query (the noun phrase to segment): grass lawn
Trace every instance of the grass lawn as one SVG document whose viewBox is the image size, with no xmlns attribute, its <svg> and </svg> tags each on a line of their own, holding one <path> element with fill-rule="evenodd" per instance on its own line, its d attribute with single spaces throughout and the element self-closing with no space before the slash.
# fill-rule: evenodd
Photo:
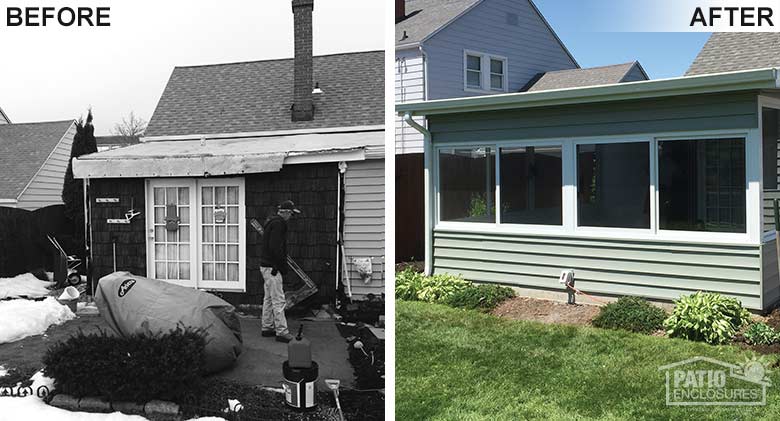
<svg viewBox="0 0 780 421">
<path fill-rule="evenodd" d="M 665 401 L 665 375 L 657 367 L 697 356 L 704 356 L 739 365 L 755 357 L 755 353 L 730 346 L 711 346 L 706 344 L 601 329 L 505 320 L 476 312 L 423 303 L 398 301 L 396 305 L 396 418 L 405 420 L 422 419 L 644 419 L 778 419 L 780 415 L 780 369 L 771 370 L 766 407 L 667 407 Z M 769 356 L 764 361 L 775 362 L 778 356 Z"/>
</svg>

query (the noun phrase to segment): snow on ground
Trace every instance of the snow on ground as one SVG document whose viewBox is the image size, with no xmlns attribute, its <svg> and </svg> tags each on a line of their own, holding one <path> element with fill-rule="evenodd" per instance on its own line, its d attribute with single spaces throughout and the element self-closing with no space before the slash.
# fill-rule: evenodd
<svg viewBox="0 0 780 421">
<path fill-rule="evenodd" d="M 7 369 L 1 365 L 0 366 L 0 377 L 3 377 L 7 375 L 8 373 Z"/>
<path fill-rule="evenodd" d="M 36 301 L 21 299 L 6 301 L 0 301 L 0 336 L 0 344 L 16 341 L 28 336 L 43 334 L 52 324 L 61 324 L 77 316 L 67 307 L 57 302 L 55 298 L 49 297 L 42 301 Z"/>
<path fill-rule="evenodd" d="M 49 292 L 48 287 L 52 286 L 51 282 L 42 281 L 30 273 L 25 273 L 12 278 L 0 278 L 0 300 L 8 298 L 16 298 L 25 296 L 32 298 L 45 297 Z"/>
</svg>

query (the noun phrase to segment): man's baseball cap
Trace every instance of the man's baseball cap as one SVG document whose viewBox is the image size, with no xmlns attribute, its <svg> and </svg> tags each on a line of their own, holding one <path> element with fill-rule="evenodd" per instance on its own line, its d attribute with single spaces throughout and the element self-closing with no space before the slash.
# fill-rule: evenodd
<svg viewBox="0 0 780 421">
<path fill-rule="evenodd" d="M 279 210 L 289 210 L 295 213 L 301 213 L 301 211 L 295 207 L 294 203 L 291 200 L 287 200 L 282 202 L 278 205 Z"/>
</svg>

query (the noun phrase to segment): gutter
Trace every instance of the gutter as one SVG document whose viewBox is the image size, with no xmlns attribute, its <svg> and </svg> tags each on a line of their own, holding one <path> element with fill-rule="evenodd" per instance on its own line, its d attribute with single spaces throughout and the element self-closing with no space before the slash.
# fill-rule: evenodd
<svg viewBox="0 0 780 421">
<path fill-rule="evenodd" d="M 699 94 L 772 89 L 779 89 L 778 69 L 774 68 L 707 75 L 593 86 L 531 92 L 512 93 L 471 97 L 412 102 L 395 105 L 399 116 L 409 112 L 414 116 L 509 109 L 519 109 L 638 99 Z"/>
<path fill-rule="evenodd" d="M 377 131 L 385 131 L 385 125 L 368 125 L 364 126 L 352 126 L 323 128 L 297 129 L 270 131 L 227 133 L 205 134 L 170 135 L 150 136 L 138 138 L 140 143 L 159 141 L 215 139 L 234 139 L 258 137 L 275 137 L 295 135 L 319 134 L 347 133 Z"/>
<path fill-rule="evenodd" d="M 403 117 L 404 121 L 423 135 L 424 157 L 424 182 L 425 236 L 424 271 L 425 275 L 432 275 L 432 209 L 433 201 L 431 184 L 433 167 L 431 137 L 431 133 L 424 127 L 415 121 L 411 113 L 407 112 Z"/>
</svg>

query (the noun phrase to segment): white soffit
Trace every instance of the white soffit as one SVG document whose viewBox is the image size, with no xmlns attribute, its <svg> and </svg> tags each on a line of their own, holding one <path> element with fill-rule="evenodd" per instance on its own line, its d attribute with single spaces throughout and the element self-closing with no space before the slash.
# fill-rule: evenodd
<svg viewBox="0 0 780 421">
<path fill-rule="evenodd" d="M 365 159 L 365 148 L 384 144 L 384 131 L 312 134 L 232 139 L 182 140 L 149 142 L 83 156 L 73 160 L 73 171 L 76 178 L 192 177 L 230 175 L 270 172 L 277 172 L 286 164 Z"/>
</svg>

